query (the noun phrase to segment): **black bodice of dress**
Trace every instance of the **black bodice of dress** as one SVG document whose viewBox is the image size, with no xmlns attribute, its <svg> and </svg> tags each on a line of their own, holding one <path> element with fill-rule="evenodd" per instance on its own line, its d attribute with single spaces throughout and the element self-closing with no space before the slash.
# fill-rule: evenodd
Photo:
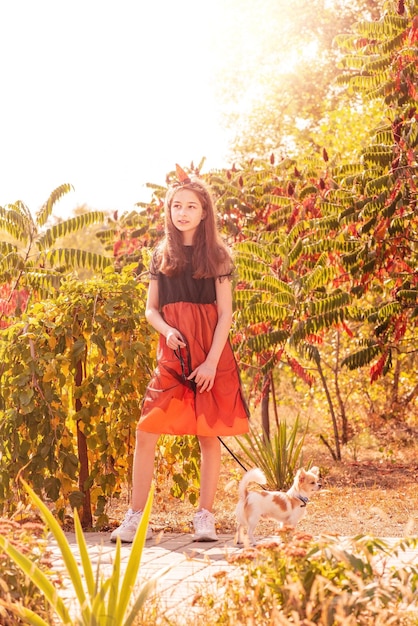
<svg viewBox="0 0 418 626">
<path fill-rule="evenodd" d="M 192 247 L 188 245 L 187 250 L 188 262 L 184 271 L 177 275 L 171 276 L 167 276 L 158 271 L 157 275 L 151 275 L 151 278 L 157 278 L 158 282 L 159 302 L 160 309 L 167 304 L 178 302 L 189 302 L 203 304 L 213 304 L 216 300 L 215 278 L 211 278 L 197 279 L 193 278 L 192 273 L 191 259 L 192 253 Z"/>
</svg>

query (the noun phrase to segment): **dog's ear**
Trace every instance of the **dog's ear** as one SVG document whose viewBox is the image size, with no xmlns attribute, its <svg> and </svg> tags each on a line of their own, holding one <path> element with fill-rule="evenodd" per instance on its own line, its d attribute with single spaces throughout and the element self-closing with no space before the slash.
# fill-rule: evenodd
<svg viewBox="0 0 418 626">
<path fill-rule="evenodd" d="M 300 468 L 297 473 L 296 476 L 297 479 L 299 483 L 303 483 L 305 481 L 307 472 L 302 468 Z"/>
<path fill-rule="evenodd" d="M 319 477 L 320 477 L 320 468 L 318 466 L 314 466 L 310 468 L 310 471 Z"/>
</svg>

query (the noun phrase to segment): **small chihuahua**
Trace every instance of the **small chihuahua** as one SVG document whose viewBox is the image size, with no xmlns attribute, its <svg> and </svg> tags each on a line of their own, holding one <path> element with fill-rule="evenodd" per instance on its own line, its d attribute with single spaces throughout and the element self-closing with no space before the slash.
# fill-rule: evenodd
<svg viewBox="0 0 418 626">
<path fill-rule="evenodd" d="M 313 467 L 308 471 L 301 468 L 297 472 L 292 486 L 287 492 L 271 491 L 248 491 L 248 483 L 255 482 L 263 486 L 267 482 L 264 473 L 258 468 L 250 470 L 243 477 L 239 485 L 239 500 L 236 508 L 237 526 L 237 543 L 243 543 L 243 530 L 248 527 L 248 537 L 251 544 L 255 545 L 254 530 L 261 516 L 275 520 L 284 525 L 289 525 L 295 527 L 301 518 L 305 515 L 307 502 L 313 493 L 320 490 L 322 486 L 319 468 Z"/>
</svg>

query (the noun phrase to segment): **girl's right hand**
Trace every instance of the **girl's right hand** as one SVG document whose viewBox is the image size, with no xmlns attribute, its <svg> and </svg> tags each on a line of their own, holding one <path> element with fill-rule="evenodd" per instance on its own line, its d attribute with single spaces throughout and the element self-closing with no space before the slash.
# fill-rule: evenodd
<svg viewBox="0 0 418 626">
<path fill-rule="evenodd" d="M 166 335 L 166 343 L 168 347 L 174 350 L 175 350 L 179 347 L 186 347 L 186 344 L 181 334 L 178 330 L 173 328 L 173 329 L 169 330 L 167 334 Z"/>
</svg>

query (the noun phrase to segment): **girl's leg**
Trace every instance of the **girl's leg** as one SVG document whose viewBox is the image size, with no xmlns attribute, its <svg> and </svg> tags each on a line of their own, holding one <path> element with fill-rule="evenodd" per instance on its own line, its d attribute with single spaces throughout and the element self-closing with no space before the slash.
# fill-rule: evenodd
<svg viewBox="0 0 418 626">
<path fill-rule="evenodd" d="M 201 478 L 200 491 L 199 510 L 204 509 L 211 512 L 213 507 L 216 492 L 219 478 L 221 462 L 221 446 L 218 437 L 206 437 L 198 436 L 201 453 Z"/>
<path fill-rule="evenodd" d="M 160 434 L 149 433 L 138 430 L 136 432 L 136 444 L 134 453 L 133 468 L 133 484 L 132 491 L 131 506 L 134 511 L 141 511 L 144 509 L 149 493 L 154 472 L 155 454 L 155 448 Z"/>
<path fill-rule="evenodd" d="M 131 543 L 134 540 L 137 529 L 141 521 L 142 515 L 149 493 L 154 471 L 155 449 L 159 435 L 136 430 L 136 444 L 134 453 L 133 470 L 133 484 L 131 502 L 131 506 L 126 513 L 125 517 L 120 526 L 113 531 L 110 537 L 111 541 L 115 542 L 119 539 L 123 542 Z M 145 538 L 149 539 L 152 535 L 152 531 L 149 527 Z"/>
</svg>

